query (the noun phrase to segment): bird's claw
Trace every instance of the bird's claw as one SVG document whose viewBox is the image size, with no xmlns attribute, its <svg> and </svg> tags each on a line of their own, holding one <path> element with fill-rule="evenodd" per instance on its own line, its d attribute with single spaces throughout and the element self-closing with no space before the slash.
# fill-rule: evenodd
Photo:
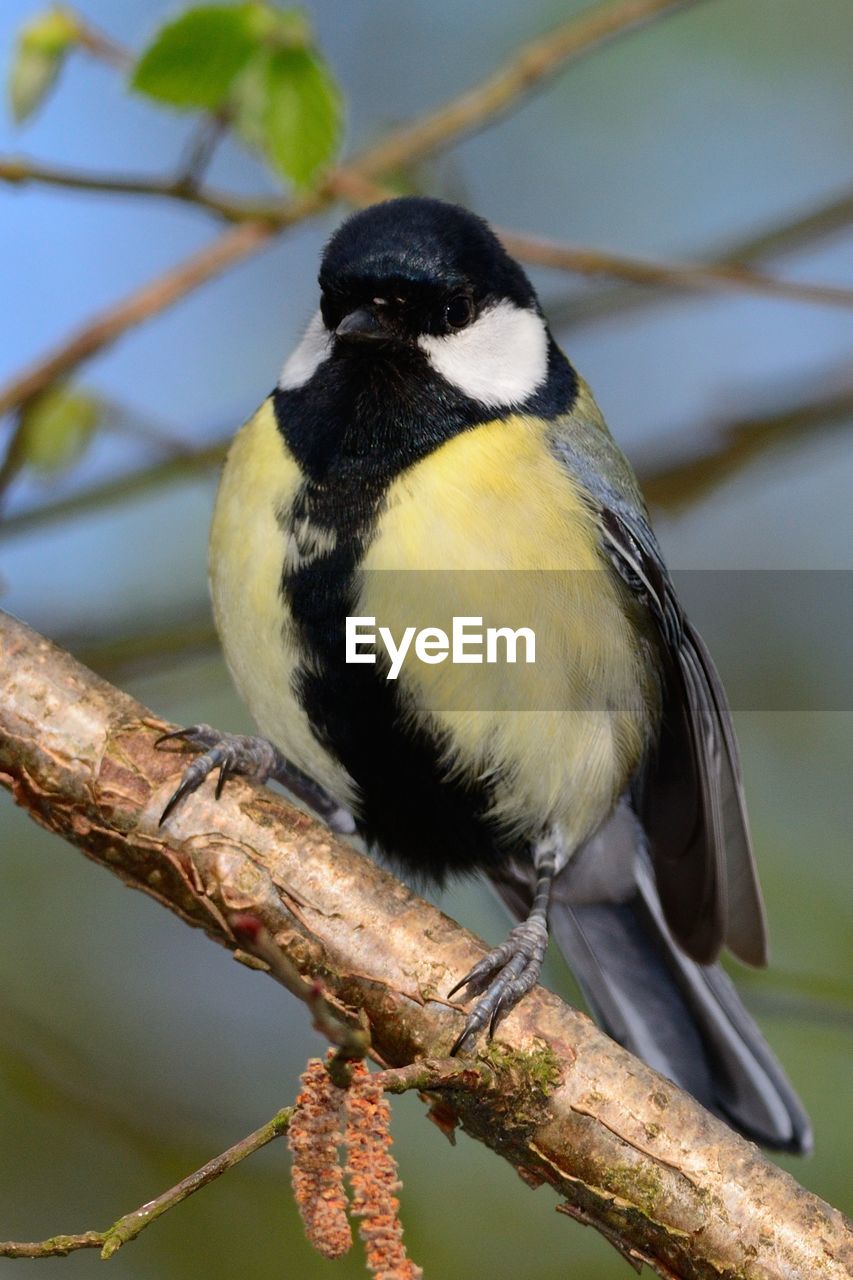
<svg viewBox="0 0 853 1280">
<path fill-rule="evenodd" d="M 219 770 L 214 796 L 219 798 L 228 779 L 237 773 L 264 783 L 274 769 L 274 749 L 264 739 L 221 732 L 208 725 L 197 725 L 160 735 L 155 744 L 157 748 L 169 741 L 179 740 L 203 750 L 203 754 L 189 764 L 184 772 L 181 782 L 164 807 L 158 825 L 162 825 L 185 797 L 198 789 L 213 771 Z"/>
<path fill-rule="evenodd" d="M 503 944 L 486 955 L 471 970 L 448 994 L 448 999 L 464 988 L 468 997 L 481 996 L 466 1021 L 465 1026 L 450 1051 L 450 1056 L 456 1056 L 487 1023 L 489 1039 L 493 1036 L 498 1023 L 535 985 L 540 973 L 547 943 L 547 929 L 544 922 L 537 919 L 523 922 L 514 929 Z"/>
</svg>

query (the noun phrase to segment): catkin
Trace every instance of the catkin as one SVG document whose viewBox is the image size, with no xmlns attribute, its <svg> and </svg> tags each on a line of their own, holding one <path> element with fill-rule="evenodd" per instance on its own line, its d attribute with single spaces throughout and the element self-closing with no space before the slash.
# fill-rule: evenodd
<svg viewBox="0 0 853 1280">
<path fill-rule="evenodd" d="M 286 1136 L 292 1155 L 292 1182 L 295 1199 L 309 1240 L 319 1252 L 328 1258 L 339 1258 L 351 1248 L 352 1236 L 347 1214 L 347 1200 L 343 1183 L 343 1173 L 338 1154 L 343 1137 L 342 1130 L 343 1106 L 346 1092 L 333 1084 L 322 1060 L 312 1058 L 301 1078 L 301 1088 Z"/>
<path fill-rule="evenodd" d="M 391 1153 L 390 1110 L 381 1086 L 361 1062 L 353 1066 L 352 1080 L 345 1102 L 347 1117 L 345 1136 L 348 1158 L 347 1172 L 353 1196 L 351 1212 L 360 1218 L 359 1230 L 365 1249 L 368 1268 L 376 1280 L 420 1280 L 423 1273 L 407 1256 L 403 1242 L 398 1200 L 395 1194 L 400 1188 L 396 1163 Z"/>
</svg>

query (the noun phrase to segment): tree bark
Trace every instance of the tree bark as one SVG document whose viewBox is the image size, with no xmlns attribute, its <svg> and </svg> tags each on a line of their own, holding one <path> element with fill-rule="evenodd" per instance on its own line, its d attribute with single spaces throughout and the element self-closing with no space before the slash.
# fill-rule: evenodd
<svg viewBox="0 0 853 1280">
<path fill-rule="evenodd" d="M 318 979 L 341 1012 L 364 1011 L 377 1060 L 396 1067 L 423 1057 L 444 1057 L 462 1025 L 462 1013 L 442 996 L 482 953 L 482 944 L 387 873 L 273 793 L 233 778 L 217 803 L 209 782 L 160 829 L 157 820 L 187 757 L 153 748 L 157 735 L 170 727 L 21 623 L 0 614 L 0 778 L 32 817 L 226 947 L 240 951 L 228 921 L 238 912 L 255 915 L 302 974 Z M 501 1025 L 495 1044 L 480 1050 L 494 1070 L 494 1087 L 444 1093 L 443 1117 L 450 1107 L 458 1124 L 508 1159 L 530 1184 L 550 1183 L 566 1203 L 566 1211 L 601 1230 L 635 1266 L 645 1261 L 662 1276 L 687 1280 L 840 1280 L 853 1274 L 853 1239 L 846 1219 L 770 1163 L 758 1150 L 596 1029 L 588 1018 L 538 987 Z"/>
</svg>

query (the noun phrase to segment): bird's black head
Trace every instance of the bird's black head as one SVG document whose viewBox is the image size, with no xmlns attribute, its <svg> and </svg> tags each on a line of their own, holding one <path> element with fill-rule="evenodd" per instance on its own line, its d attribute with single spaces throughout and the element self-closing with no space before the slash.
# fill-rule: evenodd
<svg viewBox="0 0 853 1280">
<path fill-rule="evenodd" d="M 290 445 L 316 474 L 334 467 L 342 459 L 370 456 L 372 465 L 396 469 L 461 431 L 496 416 L 527 412 L 549 417 L 567 411 L 577 387 L 572 369 L 553 343 L 531 283 L 483 220 L 460 207 L 434 199 L 407 196 L 370 207 L 351 216 L 330 239 L 320 268 L 321 303 L 301 342 L 283 367 L 275 403 Z"/>
<path fill-rule="evenodd" d="M 522 268 L 509 256 L 485 221 L 464 209 L 433 198 L 404 197 L 367 208 L 351 216 L 333 236 L 326 249 L 319 276 L 322 293 L 321 311 L 328 330 L 336 330 L 355 310 L 366 311 L 364 336 L 393 336 L 410 342 L 425 334 L 447 336 L 474 323 L 485 309 L 504 301 L 517 308 L 539 312 L 535 293 Z"/>
</svg>

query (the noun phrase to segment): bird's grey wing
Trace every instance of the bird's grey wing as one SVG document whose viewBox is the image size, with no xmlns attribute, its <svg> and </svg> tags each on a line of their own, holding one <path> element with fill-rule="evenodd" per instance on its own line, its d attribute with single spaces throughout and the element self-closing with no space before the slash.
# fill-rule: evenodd
<svg viewBox="0 0 853 1280">
<path fill-rule="evenodd" d="M 706 647 L 684 614 L 665 566 L 631 468 L 610 437 L 592 403 L 581 416 L 572 415 L 557 425 L 552 443 L 554 453 L 585 488 L 599 515 L 603 548 L 614 568 L 653 621 L 663 664 L 662 723 L 658 743 L 636 783 L 635 803 L 647 832 L 659 895 L 668 925 L 687 953 L 702 964 L 713 960 L 724 943 L 749 964 L 767 963 L 764 913 L 751 846 L 737 745 L 724 689 Z"/>
</svg>

